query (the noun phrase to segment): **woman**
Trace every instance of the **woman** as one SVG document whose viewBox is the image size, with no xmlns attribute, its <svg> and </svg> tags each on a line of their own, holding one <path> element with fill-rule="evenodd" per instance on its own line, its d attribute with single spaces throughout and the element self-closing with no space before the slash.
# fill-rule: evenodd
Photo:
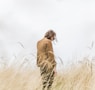
<svg viewBox="0 0 95 90">
<path fill-rule="evenodd" d="M 53 51 L 52 42 L 54 39 L 55 41 L 56 33 L 52 30 L 50 30 L 46 32 L 44 38 L 38 41 L 37 44 L 37 66 L 40 67 L 40 70 L 42 78 L 43 90 L 45 90 L 46 87 L 48 89 L 46 90 L 50 90 L 54 79 L 54 77 L 56 70 L 56 63 Z"/>
</svg>

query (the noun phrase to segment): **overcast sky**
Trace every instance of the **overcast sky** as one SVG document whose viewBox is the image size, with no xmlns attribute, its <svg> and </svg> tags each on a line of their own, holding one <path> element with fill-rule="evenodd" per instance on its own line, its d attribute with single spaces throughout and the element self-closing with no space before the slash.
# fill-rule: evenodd
<svg viewBox="0 0 95 90">
<path fill-rule="evenodd" d="M 43 38 L 44 34 L 48 29 L 52 29 L 56 32 L 58 41 L 57 43 L 53 44 L 56 57 L 61 57 L 64 62 L 68 62 L 70 60 L 89 55 L 89 54 L 94 56 L 95 50 L 95 45 L 91 42 L 95 42 L 95 1 L 93 0 L 1 0 L 0 3 L 0 57 L 6 57 L 11 58 L 13 55 L 18 56 L 20 52 L 25 53 L 25 52 L 32 53 L 36 53 L 36 44 L 39 39 Z M 93 48 L 94 49 L 90 49 L 87 47 L 91 47 L 92 44 Z M 22 46 L 23 43 L 23 48 Z"/>
</svg>

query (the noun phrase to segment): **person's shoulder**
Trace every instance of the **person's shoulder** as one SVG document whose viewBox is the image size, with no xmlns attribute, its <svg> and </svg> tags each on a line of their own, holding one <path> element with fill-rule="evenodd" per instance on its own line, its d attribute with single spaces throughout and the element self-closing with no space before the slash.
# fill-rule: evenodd
<svg viewBox="0 0 95 90">
<path fill-rule="evenodd" d="M 37 44 L 40 44 L 44 42 L 44 38 L 43 38 L 39 40 L 38 39 Z"/>
<path fill-rule="evenodd" d="M 46 38 L 44 38 L 44 41 L 47 43 L 51 43 L 51 40 L 50 40 Z"/>
<path fill-rule="evenodd" d="M 43 39 L 43 38 L 39 40 L 38 39 L 37 43 L 41 42 Z"/>
<path fill-rule="evenodd" d="M 37 42 L 37 46 L 41 41 L 43 40 L 38 40 Z"/>
<path fill-rule="evenodd" d="M 44 38 L 42 39 L 37 42 L 38 44 L 41 43 L 47 43 L 45 44 L 51 43 L 51 40 L 47 39 L 48 38 Z"/>
</svg>

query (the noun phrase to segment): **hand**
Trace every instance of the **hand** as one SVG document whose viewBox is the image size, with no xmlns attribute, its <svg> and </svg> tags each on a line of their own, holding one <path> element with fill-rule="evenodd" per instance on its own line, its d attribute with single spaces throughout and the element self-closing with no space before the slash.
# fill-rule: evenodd
<svg viewBox="0 0 95 90">
<path fill-rule="evenodd" d="M 54 72 L 54 76 L 57 76 L 57 72 L 55 70 Z"/>
<path fill-rule="evenodd" d="M 57 74 L 56 68 L 54 68 L 54 76 L 58 75 Z"/>
</svg>

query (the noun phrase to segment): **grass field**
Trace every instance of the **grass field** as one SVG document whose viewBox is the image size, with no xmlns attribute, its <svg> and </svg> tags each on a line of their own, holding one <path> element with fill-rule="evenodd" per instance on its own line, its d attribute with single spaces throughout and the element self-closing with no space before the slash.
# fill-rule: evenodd
<svg viewBox="0 0 95 90">
<path fill-rule="evenodd" d="M 69 67 L 65 69 L 63 68 L 62 70 L 58 71 L 57 70 L 57 75 L 55 77 L 54 84 L 53 82 L 52 90 L 95 90 L 95 77 L 94 66 L 92 62 L 87 59 L 88 60 L 84 60 L 76 64 L 73 64 Z M 24 66 L 18 67 L 20 68 L 15 68 L 14 65 L 11 66 L 3 68 L 0 69 L 0 90 L 41 90 L 42 87 L 40 73 L 39 68 L 31 69 L 33 68 L 21 68 Z"/>
</svg>

